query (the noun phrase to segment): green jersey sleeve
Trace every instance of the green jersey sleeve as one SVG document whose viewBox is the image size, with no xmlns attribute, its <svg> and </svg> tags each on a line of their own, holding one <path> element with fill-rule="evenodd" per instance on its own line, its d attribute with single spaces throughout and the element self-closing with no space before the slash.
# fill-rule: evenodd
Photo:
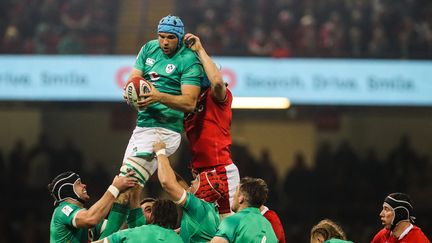
<svg viewBox="0 0 432 243">
<path fill-rule="evenodd" d="M 144 45 L 143 45 L 138 54 L 136 58 L 136 59 L 134 67 L 139 70 L 144 71 L 144 67 L 146 58 L 146 50 L 148 45 L 146 44 Z"/>
<path fill-rule="evenodd" d="M 190 85 L 201 86 L 201 80 L 202 80 L 204 76 L 203 73 L 204 73 L 203 68 L 200 63 L 196 63 L 186 69 L 181 78 L 181 84 L 184 85 Z"/>
<path fill-rule="evenodd" d="M 60 212 L 58 212 L 57 216 L 59 217 L 57 218 L 62 224 L 76 228 L 73 224 L 73 220 L 76 214 L 81 210 L 83 210 L 82 208 L 76 205 L 72 204 L 62 205 Z"/>
<path fill-rule="evenodd" d="M 58 205 L 54 211 L 50 225 L 50 242 L 68 242 L 75 243 L 87 241 L 88 237 L 88 229 L 76 228 L 73 224 L 74 218 L 79 211 L 84 209 L 76 205 L 67 202 L 63 202 Z"/>
</svg>

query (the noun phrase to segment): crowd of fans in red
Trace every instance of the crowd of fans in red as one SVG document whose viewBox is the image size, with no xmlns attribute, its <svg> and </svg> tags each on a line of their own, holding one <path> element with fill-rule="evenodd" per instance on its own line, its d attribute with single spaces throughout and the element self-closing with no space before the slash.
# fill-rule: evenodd
<svg viewBox="0 0 432 243">
<path fill-rule="evenodd" d="M 105 54 L 112 53 L 114 30 L 116 19 L 116 12 L 117 0 L 94 0 L 90 1 L 82 0 L 6 0 L 0 2 L 0 53 L 5 54 Z"/>
<path fill-rule="evenodd" d="M 418 59 L 430 59 L 432 55 L 432 3 L 427 0 L 323 0 L 319 1 L 309 0 L 189 0 L 178 2 L 175 14 L 183 19 L 187 31 L 195 33 L 202 38 L 210 53 L 218 56 L 302 57 L 373 58 Z M 7 54 L 123 54 L 114 52 L 114 43 L 116 19 L 118 12 L 118 0 L 95 0 L 91 1 L 79 0 L 5 0 L 0 3 L 0 53 Z"/>
<path fill-rule="evenodd" d="M 198 0 L 191 0 L 192 5 L 178 4 L 179 12 L 189 30 L 198 34 L 209 49 L 210 54 L 218 55 L 291 57 L 323 57 L 356 58 L 413 58 L 420 59 L 432 57 L 432 2 L 425 0 L 403 0 L 399 1 L 385 0 L 270 0 L 228 0 L 220 1 Z"/>
</svg>

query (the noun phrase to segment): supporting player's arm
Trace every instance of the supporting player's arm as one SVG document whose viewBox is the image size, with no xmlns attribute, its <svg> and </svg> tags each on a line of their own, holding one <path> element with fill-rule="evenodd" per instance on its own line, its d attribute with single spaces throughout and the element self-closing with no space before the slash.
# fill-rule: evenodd
<svg viewBox="0 0 432 243">
<path fill-rule="evenodd" d="M 153 145 L 154 152 L 157 154 L 158 168 L 158 178 L 160 182 L 162 187 L 168 194 L 173 201 L 180 205 L 184 205 L 186 197 L 186 193 L 185 189 L 181 186 L 177 180 L 176 175 L 169 162 L 168 158 L 165 154 L 164 150 L 166 145 L 162 142 L 158 142 Z"/>
<path fill-rule="evenodd" d="M 110 243 L 109 239 L 108 238 L 108 237 L 105 238 L 101 240 L 93 241 L 90 243 Z"/>
<path fill-rule="evenodd" d="M 93 205 L 87 210 L 85 209 L 79 211 L 74 218 L 74 222 L 73 223 L 76 228 L 88 228 L 96 226 L 100 221 L 103 218 L 107 215 L 111 208 L 111 207 L 119 193 L 124 191 L 129 188 L 135 186 L 137 182 L 136 178 L 128 177 L 134 174 L 134 172 L 130 172 L 124 177 L 115 176 L 112 184 L 101 198 Z"/>
<path fill-rule="evenodd" d="M 229 241 L 222 237 L 215 236 L 210 242 L 211 243 L 229 243 Z"/>
<path fill-rule="evenodd" d="M 226 97 L 226 87 L 221 73 L 211 58 L 207 53 L 200 40 L 198 37 L 190 33 L 185 35 L 185 41 L 191 43 L 190 48 L 197 53 L 203 66 L 205 72 L 211 84 L 211 93 L 214 98 L 218 101 L 224 101 Z M 195 41 L 190 41 L 193 39 Z"/>
</svg>

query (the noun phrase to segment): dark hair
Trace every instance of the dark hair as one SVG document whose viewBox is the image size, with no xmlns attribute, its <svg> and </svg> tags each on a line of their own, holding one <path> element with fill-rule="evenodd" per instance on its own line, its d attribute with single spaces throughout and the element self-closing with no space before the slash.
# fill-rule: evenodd
<svg viewBox="0 0 432 243">
<path fill-rule="evenodd" d="M 171 200 L 161 199 L 157 199 L 154 204 L 152 208 L 152 210 L 151 223 L 166 228 L 173 229 L 177 226 L 177 222 L 178 214 L 176 205 Z"/>
<path fill-rule="evenodd" d="M 145 198 L 140 202 L 140 206 L 141 205 L 148 202 L 155 202 L 156 200 L 157 199 L 153 198 L 147 197 L 149 198 Z"/>
<path fill-rule="evenodd" d="M 263 179 L 257 178 L 245 177 L 240 180 L 240 186 L 239 190 L 243 193 L 249 206 L 258 208 L 266 202 L 268 194 L 268 188 L 266 183 Z"/>
<path fill-rule="evenodd" d="M 344 232 L 340 226 L 331 220 L 327 219 L 325 219 L 320 221 L 317 225 L 313 226 L 312 230 L 311 231 L 311 238 L 312 238 L 317 235 L 322 235 L 324 239 L 324 240 L 328 240 L 332 238 L 340 239 L 343 240 L 347 240 L 346 236 Z"/>
</svg>

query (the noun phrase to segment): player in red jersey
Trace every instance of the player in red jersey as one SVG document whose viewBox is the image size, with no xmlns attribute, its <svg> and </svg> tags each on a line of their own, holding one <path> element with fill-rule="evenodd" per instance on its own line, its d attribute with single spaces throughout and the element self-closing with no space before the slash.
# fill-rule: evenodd
<svg viewBox="0 0 432 243">
<path fill-rule="evenodd" d="M 263 205 L 260 207 L 260 211 L 263 216 L 270 222 L 275 233 L 279 243 L 286 243 L 284 230 L 280 219 L 275 211 L 269 209 L 269 208 L 264 205 Z"/>
<path fill-rule="evenodd" d="M 413 208 L 412 203 L 408 195 L 401 193 L 392 193 L 385 198 L 380 216 L 384 228 L 376 234 L 370 243 L 430 243 L 430 242 L 421 230 L 421 229 L 413 224 L 415 218 L 412 215 Z"/>
<path fill-rule="evenodd" d="M 233 98 L 231 91 L 226 86 L 223 80 L 222 75 L 211 58 L 207 54 L 198 37 L 189 33 L 185 35 L 185 41 L 191 49 L 197 53 L 207 75 L 208 81 L 202 83 L 201 92 L 195 111 L 191 113 L 185 114 L 184 126 L 192 151 L 192 158 L 191 165 L 193 173 L 196 174 L 206 171 L 215 170 L 222 180 L 226 180 L 228 189 L 228 195 L 218 200 L 219 210 L 221 217 L 231 214 L 231 208 L 233 197 L 240 180 L 238 169 L 232 161 L 231 156 L 230 146 L 232 142 L 230 132 L 232 116 L 231 106 Z"/>
</svg>

